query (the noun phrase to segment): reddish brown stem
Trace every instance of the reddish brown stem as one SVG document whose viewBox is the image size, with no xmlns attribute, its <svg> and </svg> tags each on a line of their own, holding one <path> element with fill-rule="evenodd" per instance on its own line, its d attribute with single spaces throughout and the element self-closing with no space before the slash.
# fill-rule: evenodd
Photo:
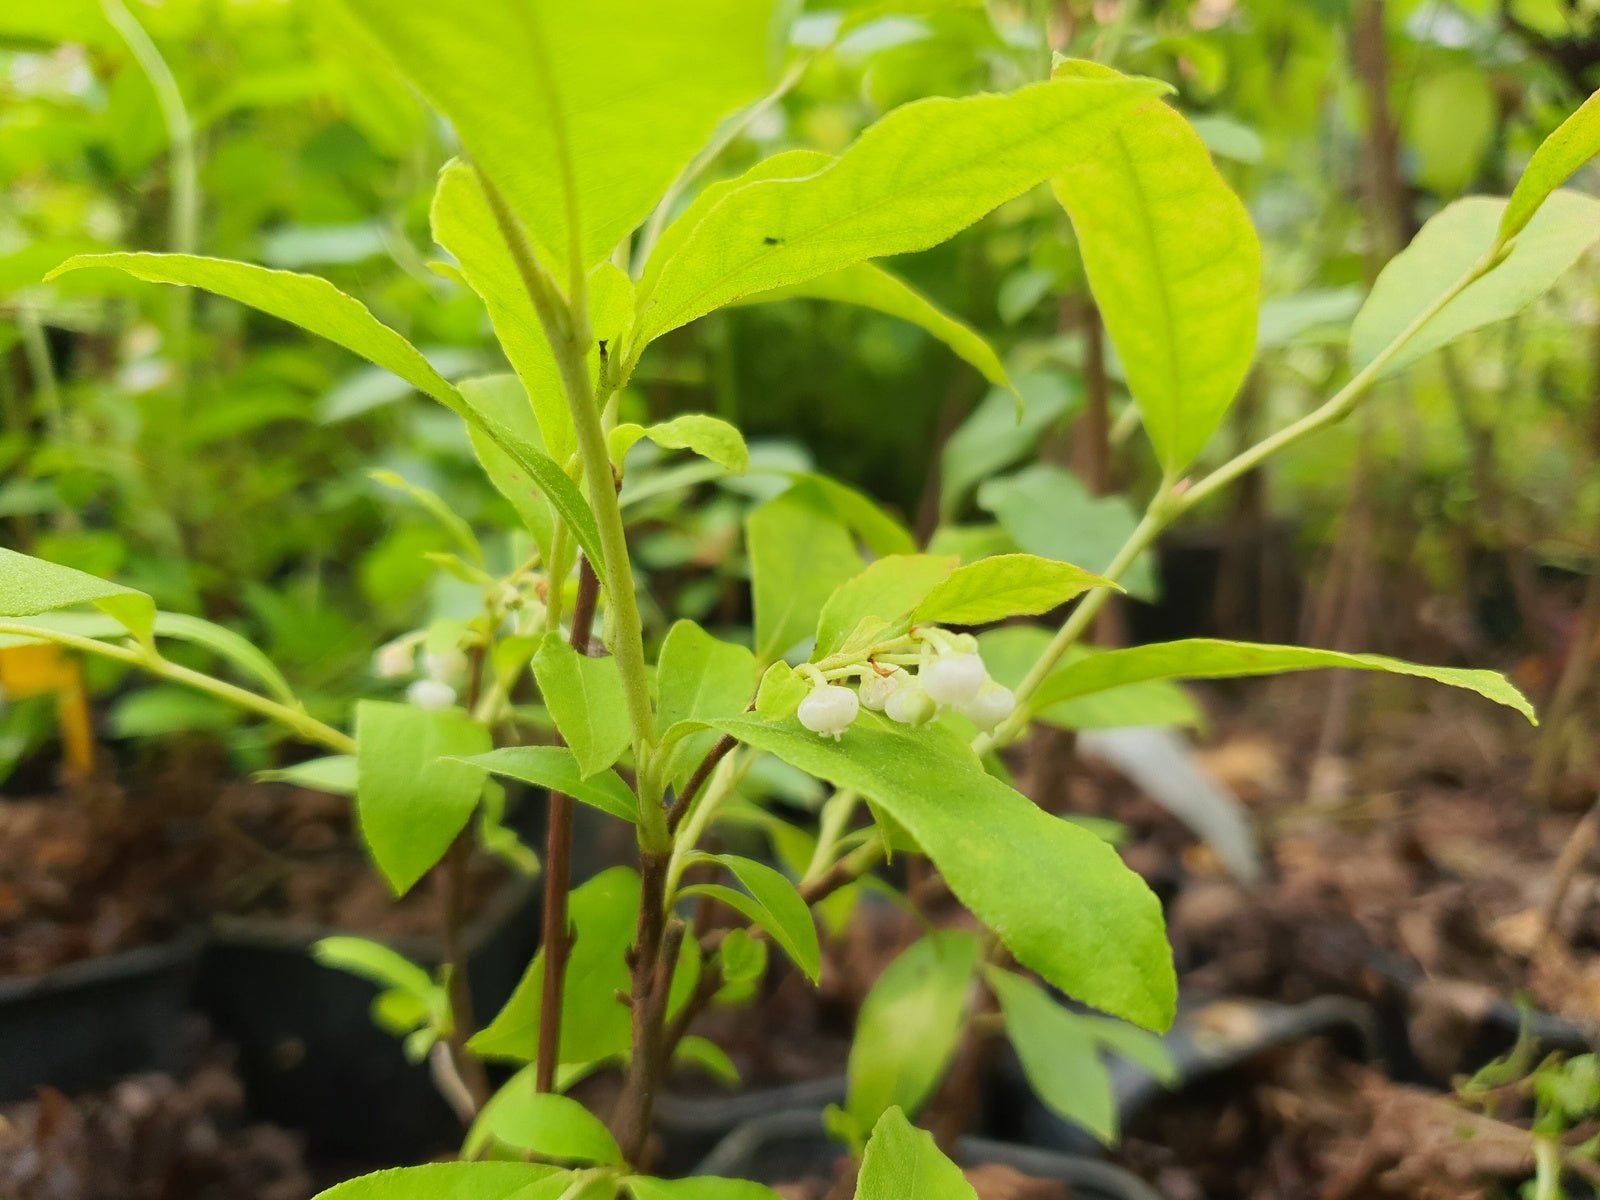
<svg viewBox="0 0 1600 1200">
<path fill-rule="evenodd" d="M 559 1052 L 565 971 L 571 947 L 568 913 L 568 894 L 570 890 L 573 800 L 563 793 L 551 791 L 548 810 L 543 924 L 544 972 L 542 980 L 538 1052 L 535 1083 L 537 1092 L 553 1092 Z M 588 654 L 599 589 L 597 575 L 586 557 L 579 564 L 579 583 L 568 643 L 580 654 Z"/>
<path fill-rule="evenodd" d="M 724 735 L 714 744 L 689 779 L 669 810 L 666 820 L 669 833 L 675 833 L 688 814 L 695 799 L 717 766 L 738 743 L 733 737 Z"/>
<path fill-rule="evenodd" d="M 647 1144 L 659 1078 L 662 1037 L 661 1012 L 654 1001 L 665 933 L 665 898 L 670 856 L 654 851 L 642 851 L 640 859 L 641 898 L 635 940 L 627 955 L 631 984 L 629 1002 L 632 1018 L 632 1054 L 623 1091 L 613 1116 L 612 1128 L 626 1161 L 639 1166 Z"/>
</svg>

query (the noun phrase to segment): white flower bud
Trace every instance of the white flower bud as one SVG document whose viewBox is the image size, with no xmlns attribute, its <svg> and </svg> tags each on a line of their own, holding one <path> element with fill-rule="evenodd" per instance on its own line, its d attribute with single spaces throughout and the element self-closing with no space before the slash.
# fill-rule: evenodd
<svg viewBox="0 0 1600 1200">
<path fill-rule="evenodd" d="M 417 707 L 426 711 L 437 711 L 446 709 L 452 706 L 456 699 L 456 690 L 448 684 L 433 678 L 424 678 L 414 681 L 408 688 L 406 694 L 408 700 Z"/>
<path fill-rule="evenodd" d="M 803 726 L 813 732 L 839 740 L 843 732 L 855 719 L 859 711 L 859 703 L 856 693 L 851 689 L 835 685 L 824 685 L 814 689 L 798 706 L 797 715 Z"/>
<path fill-rule="evenodd" d="M 387 642 L 376 651 L 373 661 L 373 672 L 380 679 L 397 679 L 411 674 L 415 667 L 413 646 L 407 640 Z"/>
<path fill-rule="evenodd" d="M 470 663 L 465 653 L 456 647 L 440 652 L 424 651 L 421 657 L 423 671 L 428 678 L 445 684 L 455 684 L 464 679 L 469 671 Z"/>
<path fill-rule="evenodd" d="M 859 690 L 860 701 L 868 709 L 877 712 L 882 712 L 890 698 L 909 680 L 909 676 L 903 671 L 897 668 L 888 675 L 880 675 L 873 671 L 862 680 Z"/>
<path fill-rule="evenodd" d="M 958 710 L 982 730 L 989 731 L 996 727 L 1014 712 L 1016 705 L 1014 693 L 1008 688 L 991 680 L 983 684 L 972 699 L 959 706 Z"/>
<path fill-rule="evenodd" d="M 896 689 L 885 704 L 885 714 L 895 722 L 915 727 L 925 724 L 935 716 L 936 706 L 917 679 L 908 679 L 904 684 Z"/>
<path fill-rule="evenodd" d="M 988 673 L 979 655 L 968 653 L 943 654 L 921 670 L 919 677 L 929 697 L 939 704 L 959 706 L 973 699 L 988 680 Z"/>
</svg>

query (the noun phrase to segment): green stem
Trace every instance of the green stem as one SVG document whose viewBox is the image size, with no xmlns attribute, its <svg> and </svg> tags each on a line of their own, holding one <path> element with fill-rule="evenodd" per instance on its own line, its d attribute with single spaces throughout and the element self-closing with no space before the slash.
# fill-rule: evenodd
<svg viewBox="0 0 1600 1200">
<path fill-rule="evenodd" d="M 135 666 L 156 677 L 197 690 L 283 725 L 307 741 L 318 744 L 337 754 L 353 754 L 356 748 L 355 740 L 335 728 L 315 719 L 301 709 L 283 704 L 238 686 L 166 660 L 153 646 L 124 646 L 70 633 L 20 623 L 0 622 L 0 635 L 16 635 L 39 641 L 47 641 Z"/>
<path fill-rule="evenodd" d="M 1169 478 L 1163 481 L 1142 519 L 1102 576 L 1116 583 L 1139 557 L 1174 520 L 1280 451 L 1349 415 L 1375 382 L 1416 334 L 1462 293 L 1503 261 L 1509 247 L 1496 246 L 1418 315 L 1330 399 L 1310 413 L 1235 456 L 1194 485 L 1185 488 Z M 1114 593 L 1103 587 L 1084 595 L 1016 690 L 1017 706 L 1015 713 L 988 735 L 979 735 L 972 747 L 980 755 L 1013 739 L 1028 724 L 1027 702 Z"/>
<path fill-rule="evenodd" d="M 587 356 L 592 334 L 566 301 L 539 262 L 519 223 L 492 181 L 478 168 L 481 186 L 556 359 L 573 420 L 590 502 L 596 517 L 603 560 L 600 566 L 608 604 L 609 643 L 624 685 L 641 793 L 641 835 L 653 848 L 666 849 L 665 815 L 660 811 L 661 786 L 653 771 L 654 719 L 640 618 L 625 531 Z"/>
<path fill-rule="evenodd" d="M 720 807 L 722 801 L 747 770 L 748 757 L 729 757 L 718 766 L 687 816 L 672 838 L 672 850 L 667 872 L 666 896 L 668 905 L 674 903 L 683 872 Z"/>
<path fill-rule="evenodd" d="M 849 789 L 837 792 L 825 802 L 822 809 L 817 842 L 812 856 L 801 878 L 802 884 L 818 877 L 830 867 L 840 839 L 848 828 L 859 802 L 859 793 Z"/>
<path fill-rule="evenodd" d="M 101 0 L 101 7 L 151 85 L 168 134 L 170 146 L 169 177 L 169 250 L 178 254 L 194 254 L 198 243 L 199 189 L 194 128 L 175 77 L 151 38 L 122 0 Z M 171 351 L 180 379 L 180 393 L 186 388 L 190 354 L 189 348 L 193 301 L 192 288 L 173 288 L 170 330 Z"/>
</svg>

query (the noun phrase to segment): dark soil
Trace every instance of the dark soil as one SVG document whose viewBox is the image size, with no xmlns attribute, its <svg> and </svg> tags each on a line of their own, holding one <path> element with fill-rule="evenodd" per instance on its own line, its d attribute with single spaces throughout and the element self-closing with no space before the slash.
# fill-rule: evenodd
<svg viewBox="0 0 1600 1200">
<path fill-rule="evenodd" d="M 217 913 L 280 920 L 297 927 L 351 930 L 382 938 L 434 933 L 443 925 L 439 890 L 424 885 L 397 902 L 365 859 L 354 827 L 350 799 L 278 785 L 220 781 L 204 772 L 157 772 L 127 789 L 103 781 L 83 789 L 40 797 L 0 798 L 0 976 L 37 974 L 67 963 L 162 940 Z M 468 879 L 469 912 L 486 899 L 507 874 L 495 859 L 474 859 Z"/>
<path fill-rule="evenodd" d="M 243 1091 L 224 1054 L 212 1047 L 182 1077 L 153 1073 L 131 1077 L 104 1092 L 70 1098 L 52 1089 L 41 1089 L 36 1099 L 0 1110 L 0 1195 L 9 1200 L 306 1200 L 316 1189 L 304 1165 L 298 1137 L 277 1127 L 251 1123 L 245 1115 Z"/>
</svg>

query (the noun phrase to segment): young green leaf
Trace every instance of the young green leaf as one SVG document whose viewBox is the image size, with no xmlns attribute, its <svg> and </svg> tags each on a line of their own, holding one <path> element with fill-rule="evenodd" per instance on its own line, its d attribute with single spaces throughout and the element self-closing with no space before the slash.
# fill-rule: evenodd
<svg viewBox="0 0 1600 1200">
<path fill-rule="evenodd" d="M 686 449 L 736 474 L 743 474 L 749 468 L 749 453 L 742 436 L 735 427 L 720 419 L 702 414 L 684 414 L 667 421 L 646 427 L 632 423 L 620 424 L 613 429 L 607 441 L 612 460 L 621 464 L 629 449 L 642 438 L 648 438 L 663 449 L 680 450 Z"/>
<path fill-rule="evenodd" d="M 1279 674 L 1293 671 L 1335 668 L 1380 672 L 1422 678 L 1475 692 L 1496 703 L 1515 709 L 1536 724 L 1536 713 L 1524 695 L 1500 674 L 1489 670 L 1425 666 L 1374 654 L 1356 654 L 1291 646 L 1243 643 L 1209 639 L 1190 639 L 1091 654 L 1053 673 L 1033 696 L 1029 708 L 1037 712 L 1070 699 L 1146 680 L 1230 678 Z"/>
<path fill-rule="evenodd" d="M 873 125 L 830 167 L 802 179 L 770 179 L 730 191 L 687 235 L 639 298 L 638 347 L 731 301 L 826 275 L 866 260 L 925 249 L 949 238 L 993 209 L 1093 151 L 1104 134 L 1138 102 L 1160 92 L 1164 86 L 1147 80 L 1043 82 L 1010 94 L 928 99 L 901 106 Z"/>
<path fill-rule="evenodd" d="M 155 602 L 145 593 L 63 566 L 0 547 L 0 617 L 30 617 L 90 603 L 112 618 L 139 640 L 148 642 L 152 635 L 155 618 Z"/>
<path fill-rule="evenodd" d="M 1205 714 L 1184 687 L 1170 680 L 1148 680 L 1109 689 L 1055 704 L 1033 714 L 1033 720 L 1067 730 L 1097 730 L 1138 726 L 1203 726 Z M 1050 644 L 1051 632 L 1039 626 L 1014 624 L 986 630 L 978 635 L 980 652 L 994 680 L 1015 690 Z M 1102 652 L 1079 647 L 1070 650 L 1055 674 L 1089 654 Z"/>
<path fill-rule="evenodd" d="M 1181 115 L 1158 99 L 1141 104 L 1131 119 L 1118 123 L 1096 154 L 1081 156 L 1051 178 L 1055 194 L 1072 219 L 1092 291 L 1107 331 L 1126 372 L 1128 386 L 1162 467 L 1174 475 L 1190 465 L 1216 430 L 1249 370 L 1254 351 L 1261 282 L 1261 248 L 1247 212 L 1217 171 L 1203 142 Z M 1086 81 L 1116 79 L 1116 72 L 1096 64 L 1073 61 L 1057 72 Z"/>
<path fill-rule="evenodd" d="M 937 726 L 907 734 L 863 713 L 840 743 L 808 732 L 793 718 L 771 724 L 756 717 L 723 718 L 711 725 L 836 786 L 859 791 L 908 832 L 935 863 L 957 897 L 1002 940 L 1022 964 L 1077 1000 L 1149 1028 L 1165 1029 L 1173 1017 L 1176 987 L 1158 900 L 1107 844 L 1092 834 L 1053 817 L 985 771 L 964 744 Z"/>
<path fill-rule="evenodd" d="M 695 1035 L 688 1035 L 680 1041 L 673 1060 L 675 1067 L 696 1069 L 727 1087 L 737 1087 L 740 1082 L 740 1075 L 737 1067 L 725 1051 L 708 1039 Z"/>
<path fill-rule="evenodd" d="M 774 6 L 762 0 L 687 0 L 667 6 L 644 0 L 597 0 L 577 6 L 557 0 L 483 0 L 473 6 L 471 19 L 426 0 L 343 0 L 346 6 L 423 94 L 450 119 L 467 150 L 496 183 L 536 244 L 554 254 L 546 264 L 564 279 L 569 245 L 577 249 L 582 269 L 601 261 L 646 217 L 663 191 L 723 118 L 769 88 L 766 44 Z"/>
<path fill-rule="evenodd" d="M 462 557 L 481 569 L 485 562 L 483 552 L 469 524 L 436 493 L 412 483 L 395 472 L 387 470 L 375 470 L 369 474 L 375 482 L 408 496 L 429 514 L 457 547 Z"/>
<path fill-rule="evenodd" d="M 257 772 L 253 777 L 261 782 L 278 782 L 335 795 L 354 796 L 356 791 L 357 769 L 355 755 L 331 755 L 305 761 L 288 767 Z"/>
<path fill-rule="evenodd" d="M 570 921 L 575 934 L 563 984 L 562 1012 L 583 1014 L 583 1019 L 561 1022 L 560 1060 L 563 1064 L 595 1062 L 626 1057 L 630 1043 L 631 1025 L 629 1011 L 616 997 L 627 993 L 630 984 L 624 955 L 632 941 L 639 908 L 639 877 L 631 870 L 617 866 L 574 888 L 569 901 Z M 471 1039 L 468 1047 L 481 1058 L 529 1063 L 537 1059 L 544 956 L 542 949 L 529 966 L 509 999 L 490 1024 Z"/>
<path fill-rule="evenodd" d="M 755 619 L 755 650 L 758 663 L 771 663 L 813 632 L 822 609 L 835 588 L 861 570 L 861 561 L 849 531 L 836 517 L 792 489 L 752 511 L 746 523 Z"/>
<path fill-rule="evenodd" d="M 803 501 L 840 522 L 876 556 L 917 553 L 917 543 L 906 528 L 875 501 L 860 491 L 825 475 L 812 473 L 794 473 L 794 484 L 786 495 L 797 501 Z"/>
<path fill-rule="evenodd" d="M 917 622 L 956 625 L 983 625 L 1013 616 L 1046 614 L 1086 591 L 1098 587 L 1122 588 L 1115 584 L 1065 562 L 1021 553 L 992 556 L 959 568 L 931 590 L 915 609 L 914 618 Z"/>
<path fill-rule="evenodd" d="M 915 555 L 893 555 L 878 559 L 834 590 L 823 607 L 818 620 L 814 660 L 840 651 L 865 618 L 883 619 L 880 641 L 908 630 L 913 610 L 956 569 L 957 561 L 953 556 Z"/>
<path fill-rule="evenodd" d="M 977 1200 L 976 1192 L 958 1167 L 939 1150 L 931 1134 L 912 1127 L 899 1109 L 891 1108 L 879 1119 L 866 1148 L 857 1185 L 856 1200 Z"/>
<path fill-rule="evenodd" d="M 809 909 L 791 882 L 776 870 L 756 861 L 729 854 L 696 854 L 694 861 L 713 862 L 727 868 L 747 890 L 749 896 L 719 884 L 697 884 L 680 889 L 683 895 L 707 895 L 729 905 L 766 931 L 814 983 L 820 973 L 820 947 L 815 924 Z"/>
<path fill-rule="evenodd" d="M 365 938 L 338 936 L 321 939 L 312 946 L 312 956 L 319 964 L 356 975 L 382 987 L 403 991 L 419 997 L 429 997 L 438 987 L 427 972 L 386 945 Z"/>
<path fill-rule="evenodd" d="M 1497 236 L 1498 243 L 1503 244 L 1519 235 L 1554 191 L 1600 151 L 1600 91 L 1596 91 L 1539 146 L 1530 160 L 1502 215 Z"/>
<path fill-rule="evenodd" d="M 578 761 L 572 750 L 564 746 L 510 746 L 459 760 L 492 774 L 560 792 L 611 816 L 630 823 L 637 820 L 637 798 L 615 771 L 607 769 L 586 776 L 581 773 Z"/>
<path fill-rule="evenodd" d="M 482 770 L 445 759 L 451 756 L 469 756 L 488 751 L 492 742 L 488 731 L 460 710 L 426 711 L 409 704 L 362 700 L 356 712 L 357 814 L 362 836 L 375 863 L 397 895 L 407 892 L 442 856 L 470 818 L 483 787 Z"/>
<path fill-rule="evenodd" d="M 763 1185 L 749 1181 L 715 1178 L 702 1176 L 669 1181 L 643 1177 L 634 1177 L 627 1180 L 625 1185 L 634 1200 L 779 1200 L 777 1193 Z"/>
<path fill-rule="evenodd" d="M 391 1169 L 364 1175 L 320 1192 L 313 1200 L 555 1200 L 566 1186 L 570 1173 L 547 1165 L 510 1162 L 452 1162 Z"/>
<path fill-rule="evenodd" d="M 475 1157 L 495 1144 L 516 1152 L 557 1160 L 587 1164 L 621 1165 L 622 1155 L 608 1128 L 577 1101 L 565 1096 L 535 1091 L 535 1077 L 525 1070 L 512 1078 L 487 1103 L 470 1130 L 463 1147 L 464 1156 Z"/>
<path fill-rule="evenodd" d="M 656 675 L 659 727 L 670 732 L 679 722 L 735 714 L 746 709 L 758 684 L 754 655 L 746 648 L 714 638 L 692 621 L 682 620 L 673 624 L 662 644 Z M 680 785 L 687 780 L 716 740 L 716 734 L 702 729 L 672 741 L 666 757 L 666 776 Z"/>
<path fill-rule="evenodd" d="M 884 969 L 861 1007 L 849 1060 L 846 1108 L 862 1129 L 871 1128 L 888 1108 L 897 1107 L 915 1115 L 942 1080 L 965 1024 L 968 992 L 981 956 L 981 944 L 974 934 L 957 930 L 937 931 L 912 944 Z"/>
<path fill-rule="evenodd" d="M 796 675 L 795 670 L 782 661 L 771 665 L 763 674 L 757 692 L 755 708 L 758 715 L 768 720 L 778 720 L 793 714 L 811 689 L 810 685 Z"/>
<path fill-rule="evenodd" d="M 531 664 L 541 694 L 564 740 L 571 747 L 584 780 L 613 765 L 630 744 L 631 734 L 622 679 L 615 660 L 610 657 L 594 658 L 579 654 L 558 633 L 547 634 Z"/>
<path fill-rule="evenodd" d="M 1383 374 L 1393 373 L 1468 332 L 1514 316 L 1543 294 L 1600 238 L 1600 201 L 1571 191 L 1554 191 L 1514 240 L 1507 258 L 1462 292 L 1412 336 L 1384 366 Z M 1351 327 L 1349 351 L 1353 369 L 1364 369 L 1491 250 L 1507 205 L 1503 200 L 1471 196 L 1447 206 L 1427 222 L 1408 247 L 1384 268 Z"/>
<path fill-rule="evenodd" d="M 860 263 L 832 273 L 742 298 L 740 304 L 768 303 L 789 299 L 815 299 L 858 306 L 901 319 L 924 330 L 977 370 L 984 378 L 1014 398 L 1019 395 L 995 351 L 978 331 L 944 311 L 897 276 L 871 263 Z M 1015 402 L 1011 414 L 1016 415 Z"/>
<path fill-rule="evenodd" d="M 1046 1107 L 1068 1121 L 1084 1127 L 1102 1142 L 1111 1143 L 1117 1138 L 1117 1112 L 1109 1072 L 1099 1056 L 1096 1044 L 1082 1018 L 1054 1001 L 1036 983 L 1010 972 L 990 967 L 984 975 L 1002 1008 L 1007 1036 L 1017 1054 L 1030 1085 Z"/>
</svg>

